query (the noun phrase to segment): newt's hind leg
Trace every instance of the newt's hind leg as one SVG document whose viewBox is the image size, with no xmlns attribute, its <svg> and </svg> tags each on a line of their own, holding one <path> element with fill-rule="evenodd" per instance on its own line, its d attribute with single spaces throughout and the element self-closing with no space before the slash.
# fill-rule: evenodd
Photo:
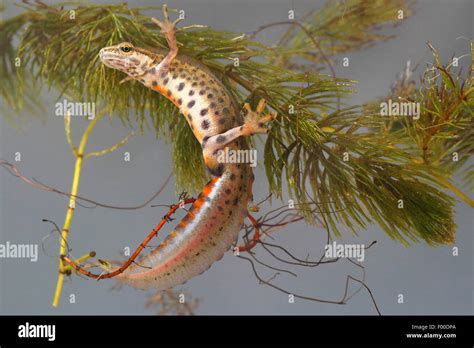
<svg viewBox="0 0 474 348">
<path fill-rule="evenodd" d="M 238 251 L 241 252 L 248 252 L 255 247 L 260 240 L 260 236 L 259 225 L 255 218 L 248 212 L 247 217 L 252 223 L 254 225 L 255 231 L 253 238 L 246 244 L 238 246 Z"/>
</svg>

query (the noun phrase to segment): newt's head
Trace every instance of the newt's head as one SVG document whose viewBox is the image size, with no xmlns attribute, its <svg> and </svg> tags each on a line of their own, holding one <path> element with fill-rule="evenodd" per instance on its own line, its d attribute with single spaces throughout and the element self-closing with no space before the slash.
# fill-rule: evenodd
<svg viewBox="0 0 474 348">
<path fill-rule="evenodd" d="M 150 67 L 154 64 L 156 64 L 154 54 L 146 50 L 134 47 L 133 45 L 127 42 L 125 42 L 120 44 L 103 48 L 99 51 L 99 56 L 102 62 L 107 66 L 111 68 L 117 69 L 125 73 L 134 78 L 145 74 Z"/>
</svg>

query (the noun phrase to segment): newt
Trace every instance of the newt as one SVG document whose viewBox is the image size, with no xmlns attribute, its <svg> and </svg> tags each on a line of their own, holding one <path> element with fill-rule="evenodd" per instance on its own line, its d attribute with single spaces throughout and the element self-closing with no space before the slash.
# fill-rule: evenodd
<svg viewBox="0 0 474 348">
<path fill-rule="evenodd" d="M 126 42 L 100 49 L 99 55 L 101 62 L 107 66 L 127 74 L 126 80 L 136 80 L 148 88 L 158 92 L 171 101 L 185 118 L 194 135 L 201 145 L 205 165 L 211 177 L 185 216 L 163 242 L 148 255 L 140 260 L 140 265 L 134 263 L 122 273 L 116 277 L 119 281 L 136 288 L 147 289 L 164 290 L 183 283 L 191 278 L 204 272 L 215 262 L 221 258 L 237 239 L 244 219 L 247 215 L 247 207 L 252 198 L 252 185 L 254 178 L 250 163 L 224 163 L 218 159 L 221 151 L 240 150 L 250 150 L 245 137 L 267 133 L 268 129 L 264 125 L 276 117 L 275 111 L 261 116 L 265 108 L 265 101 L 261 99 L 254 112 L 247 103 L 243 106 L 248 113 L 243 117 L 238 106 L 218 77 L 202 64 L 191 58 L 178 54 L 178 46 L 176 38 L 176 25 L 181 19 L 170 22 L 167 7 L 163 6 L 164 20 L 151 19 L 159 26 L 167 41 L 170 51 L 143 49 Z"/>
</svg>

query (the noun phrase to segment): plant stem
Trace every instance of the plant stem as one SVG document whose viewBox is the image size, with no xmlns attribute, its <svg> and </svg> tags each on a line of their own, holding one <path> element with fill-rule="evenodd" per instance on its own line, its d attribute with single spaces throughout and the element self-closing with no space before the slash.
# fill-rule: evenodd
<svg viewBox="0 0 474 348">
<path fill-rule="evenodd" d="M 59 273 L 57 281 L 56 288 L 52 305 L 56 308 L 58 306 L 62 290 L 62 286 L 64 281 L 65 271 L 65 266 L 61 256 L 66 255 L 67 249 L 67 239 L 71 222 L 73 217 L 76 199 L 84 155 L 85 148 L 91 133 L 97 122 L 102 116 L 96 116 L 88 125 L 82 137 L 77 153 L 74 153 L 76 160 L 73 180 L 71 187 L 71 194 L 67 211 L 61 234 L 60 244 Z"/>
</svg>

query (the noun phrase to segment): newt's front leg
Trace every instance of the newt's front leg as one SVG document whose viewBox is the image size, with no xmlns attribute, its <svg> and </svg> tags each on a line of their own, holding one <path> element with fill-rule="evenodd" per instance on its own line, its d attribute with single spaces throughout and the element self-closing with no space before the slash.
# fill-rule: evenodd
<svg viewBox="0 0 474 348">
<path fill-rule="evenodd" d="M 218 151 L 222 149 L 231 142 L 241 136 L 251 136 L 255 134 L 263 134 L 267 133 L 268 129 L 264 127 L 264 124 L 273 120 L 276 116 L 276 112 L 271 112 L 261 118 L 260 115 L 265 108 L 265 100 L 261 99 L 255 111 L 253 111 L 248 103 L 243 106 L 247 111 L 243 126 L 235 127 L 221 134 L 218 134 L 204 139 L 202 144 L 203 148 L 204 156 L 206 158 L 211 155 L 214 155 Z"/>
<path fill-rule="evenodd" d="M 159 21 L 157 18 L 152 18 L 152 21 L 158 25 L 161 29 L 161 31 L 165 36 L 170 50 L 165 57 L 156 68 L 152 68 L 154 73 L 163 78 L 165 77 L 169 70 L 170 66 L 172 62 L 176 57 L 178 53 L 178 49 L 176 37 L 176 24 L 183 19 L 179 18 L 172 22 L 169 20 L 168 11 L 167 5 L 163 5 L 163 21 Z"/>
</svg>

